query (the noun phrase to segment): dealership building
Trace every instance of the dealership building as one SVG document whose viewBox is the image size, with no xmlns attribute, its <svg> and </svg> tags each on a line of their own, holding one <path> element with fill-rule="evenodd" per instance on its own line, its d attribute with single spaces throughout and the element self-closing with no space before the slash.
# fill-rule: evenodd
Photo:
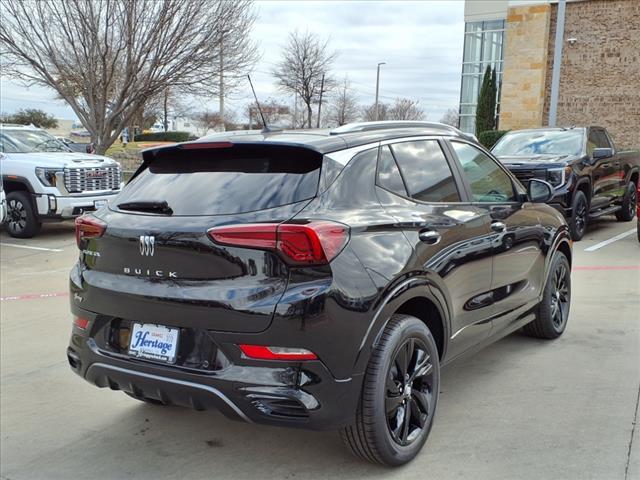
<svg viewBox="0 0 640 480">
<path fill-rule="evenodd" d="M 536 0 L 525 1 L 505 0 L 465 1 L 465 25 L 460 106 L 460 129 L 474 133 L 476 104 L 483 74 L 488 64 L 496 69 L 498 81 L 498 129 L 532 128 L 554 124 L 563 126 L 596 124 L 608 128 L 618 146 L 625 148 L 640 148 L 640 0 Z M 557 38 L 556 29 L 562 35 Z"/>
</svg>

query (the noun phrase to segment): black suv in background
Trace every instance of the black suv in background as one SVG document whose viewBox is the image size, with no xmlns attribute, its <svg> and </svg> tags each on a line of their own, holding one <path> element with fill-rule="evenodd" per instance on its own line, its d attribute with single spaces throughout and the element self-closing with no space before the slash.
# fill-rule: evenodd
<svg viewBox="0 0 640 480">
<path fill-rule="evenodd" d="M 554 186 L 555 194 L 550 204 L 558 209 L 568 220 L 573 240 L 579 240 L 585 235 L 588 220 L 609 214 L 615 214 L 619 221 L 631 221 L 635 217 L 640 168 L 640 153 L 617 151 L 610 136 L 604 128 L 592 126 L 590 127 L 546 128 L 512 131 L 503 136 L 492 149 L 492 153 L 525 185 L 532 178 L 544 179 Z"/>
<path fill-rule="evenodd" d="M 521 328 L 534 337 L 552 339 L 562 334 L 569 318 L 571 249 L 567 226 L 559 212 L 544 204 L 553 190 L 545 181 L 529 181 L 528 192 L 487 151 L 454 128 L 439 124 L 382 122 L 347 125 L 331 132 L 298 131 L 216 137 L 145 151 L 143 164 L 115 202 L 75 222 L 80 258 L 70 275 L 71 304 L 74 320 L 67 356 L 73 371 L 95 385 L 120 390 L 137 399 L 156 404 L 175 404 L 200 409 L 218 408 L 230 416 L 252 422 L 304 428 L 341 430 L 344 441 L 360 458 L 395 466 L 410 461 L 427 441 L 438 402 L 440 366 Z"/>
</svg>

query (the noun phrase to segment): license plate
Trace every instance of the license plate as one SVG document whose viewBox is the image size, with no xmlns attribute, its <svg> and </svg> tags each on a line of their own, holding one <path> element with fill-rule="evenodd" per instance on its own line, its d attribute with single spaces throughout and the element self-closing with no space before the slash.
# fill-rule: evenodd
<svg viewBox="0 0 640 480">
<path fill-rule="evenodd" d="M 95 200 L 94 203 L 94 207 L 97 209 L 107 205 L 108 201 L 106 200 Z"/>
<path fill-rule="evenodd" d="M 160 361 L 171 364 L 175 363 L 176 357 L 179 329 L 175 328 L 170 328 L 162 325 L 134 323 L 131 334 L 131 338 L 129 348 L 129 355 L 136 357 Z"/>
</svg>

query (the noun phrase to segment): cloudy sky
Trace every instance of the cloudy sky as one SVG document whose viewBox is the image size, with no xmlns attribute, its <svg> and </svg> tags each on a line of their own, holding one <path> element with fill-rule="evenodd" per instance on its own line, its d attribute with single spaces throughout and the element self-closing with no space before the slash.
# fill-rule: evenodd
<svg viewBox="0 0 640 480">
<path fill-rule="evenodd" d="M 348 75 L 362 105 L 374 102 L 376 68 L 377 62 L 387 62 L 382 68 L 380 93 L 381 101 L 388 102 L 399 96 L 417 99 L 430 120 L 439 120 L 445 110 L 458 105 L 464 24 L 463 15 L 464 2 L 451 0 L 447 1 L 388 1 L 384 2 L 350 1 L 333 2 L 323 1 L 256 1 L 258 16 L 252 35 L 258 43 L 262 56 L 251 75 L 259 98 L 286 98 L 278 89 L 270 72 L 279 59 L 282 46 L 290 30 L 309 31 L 330 39 L 330 47 L 338 53 L 333 73 L 338 79 Z M 60 118 L 75 119 L 73 112 L 64 102 L 56 101 L 53 92 L 43 88 L 27 88 L 1 77 L 0 88 L 0 111 L 10 113 L 19 108 L 41 108 Z M 240 93 L 227 101 L 227 107 L 239 113 L 250 100 L 246 93 Z M 217 99 L 193 99 L 192 104 L 197 111 L 206 108 L 217 110 Z"/>
</svg>

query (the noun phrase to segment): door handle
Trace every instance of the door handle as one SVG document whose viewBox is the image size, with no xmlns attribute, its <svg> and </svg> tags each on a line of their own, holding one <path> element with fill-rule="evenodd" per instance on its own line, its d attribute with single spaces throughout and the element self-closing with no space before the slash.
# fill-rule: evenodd
<svg viewBox="0 0 640 480">
<path fill-rule="evenodd" d="M 609 168 L 611 166 L 610 163 L 605 163 L 601 165 L 601 168 Z"/>
<path fill-rule="evenodd" d="M 500 233 L 505 231 L 506 229 L 506 224 L 502 222 L 498 221 L 495 221 L 491 223 L 491 229 L 495 232 L 496 232 Z"/>
<path fill-rule="evenodd" d="M 431 245 L 435 245 L 441 241 L 441 235 L 437 231 L 431 230 L 421 230 L 418 236 L 421 241 Z"/>
</svg>

